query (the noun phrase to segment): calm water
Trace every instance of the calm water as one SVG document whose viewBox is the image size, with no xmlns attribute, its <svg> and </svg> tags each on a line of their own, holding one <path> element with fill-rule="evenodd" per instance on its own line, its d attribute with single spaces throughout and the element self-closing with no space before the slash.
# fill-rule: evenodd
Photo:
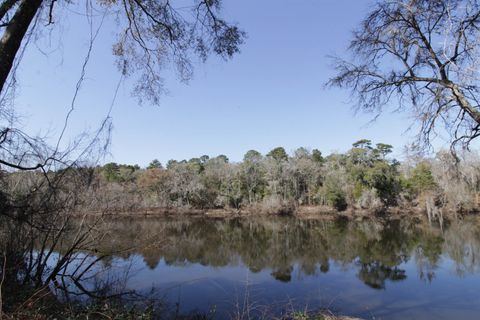
<svg viewBox="0 0 480 320">
<path fill-rule="evenodd" d="M 279 313 L 292 308 L 315 310 L 325 308 L 344 314 L 369 319 L 480 319 L 480 224 L 478 219 L 452 223 L 442 230 L 434 227 L 420 226 L 405 221 L 381 222 L 304 221 L 286 218 L 242 219 L 221 220 L 193 218 L 184 219 L 136 218 L 111 221 L 108 227 L 109 232 L 98 246 L 99 251 L 116 252 L 112 258 L 103 262 L 111 271 L 99 275 L 100 278 L 117 276 L 125 280 L 125 288 L 160 298 L 169 305 L 177 305 L 181 314 L 196 311 L 208 312 L 213 310 L 219 319 L 238 313 Z"/>
</svg>

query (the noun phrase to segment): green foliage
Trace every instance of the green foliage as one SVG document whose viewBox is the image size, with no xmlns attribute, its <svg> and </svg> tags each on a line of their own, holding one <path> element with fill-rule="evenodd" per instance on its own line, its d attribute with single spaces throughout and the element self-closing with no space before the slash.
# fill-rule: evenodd
<svg viewBox="0 0 480 320">
<path fill-rule="evenodd" d="M 430 165 L 426 162 L 420 162 L 412 171 L 411 177 L 408 180 L 408 186 L 415 195 L 419 195 L 423 192 L 434 190 L 436 184 L 433 177 Z"/>
<path fill-rule="evenodd" d="M 326 191 L 326 196 L 325 194 L 327 204 L 340 211 L 342 211 L 346 209 L 348 205 L 347 204 L 345 193 L 339 188 L 327 188 Z"/>
<path fill-rule="evenodd" d="M 190 169 L 191 170 L 198 174 L 204 171 L 204 162 L 199 158 L 192 158 L 187 162 L 188 166 Z"/>
<path fill-rule="evenodd" d="M 153 169 L 157 168 L 158 169 L 162 168 L 162 166 L 159 160 L 158 159 L 154 159 L 154 161 L 153 159 L 151 163 L 150 161 L 150 163 L 147 167 L 147 169 Z"/>
<path fill-rule="evenodd" d="M 363 184 L 358 181 L 357 180 L 354 184 L 353 192 L 353 196 L 355 200 L 357 200 L 362 196 L 363 192 L 366 188 Z"/>
<path fill-rule="evenodd" d="M 393 146 L 388 144 L 378 143 L 376 145 L 375 153 L 380 155 L 382 159 L 385 159 L 386 156 L 392 152 L 393 148 Z"/>
<path fill-rule="evenodd" d="M 288 156 L 284 148 L 282 147 L 278 147 L 273 149 L 267 154 L 267 158 L 268 157 L 275 159 L 277 161 L 286 161 L 288 160 Z"/>
<path fill-rule="evenodd" d="M 387 144 L 380 143 L 376 144 L 376 148 L 372 148 L 370 140 L 362 139 L 353 144 L 353 148 L 349 151 L 346 166 L 349 175 L 349 179 L 354 187 L 352 193 L 355 200 L 359 199 L 365 190 L 372 190 L 377 194 L 384 205 L 394 205 L 401 188 L 398 171 L 397 172 L 398 162 L 395 160 L 390 161 L 385 157 L 392 152 L 392 146 Z"/>
<path fill-rule="evenodd" d="M 317 149 L 313 149 L 312 154 L 312 158 L 315 162 L 319 164 L 323 164 L 325 161 L 325 159 L 323 157 L 321 152 Z"/>
<path fill-rule="evenodd" d="M 131 182 L 135 180 L 135 172 L 141 169 L 138 165 L 131 165 L 119 164 L 112 162 L 113 163 L 108 163 L 103 166 L 102 170 L 104 178 L 109 182 Z"/>
<path fill-rule="evenodd" d="M 119 171 L 119 167 L 118 164 L 114 163 L 108 163 L 103 166 L 103 173 L 106 180 L 110 182 L 112 181 L 116 181 L 118 178 Z"/>
<path fill-rule="evenodd" d="M 362 139 L 353 143 L 352 145 L 354 148 L 365 149 L 371 149 L 371 140 L 366 139 Z"/>
<path fill-rule="evenodd" d="M 349 157 L 350 162 L 364 166 L 368 166 L 373 159 L 372 154 L 372 149 L 354 147 L 350 150 L 348 155 Z"/>
<path fill-rule="evenodd" d="M 386 205 L 392 205 L 396 203 L 396 198 L 399 193 L 400 189 L 400 185 L 398 177 L 398 173 L 396 167 L 384 161 L 376 161 L 372 167 L 366 170 L 365 179 L 366 184 L 371 188 L 375 189 L 382 202 Z"/>
<path fill-rule="evenodd" d="M 327 177 L 327 178 L 323 187 L 319 191 L 320 197 L 324 199 L 324 203 L 340 211 L 342 211 L 346 209 L 348 205 L 346 199 L 346 195 L 339 180 L 335 176 L 331 175 Z"/>
<path fill-rule="evenodd" d="M 259 152 L 255 150 L 248 150 L 244 156 L 243 161 L 246 162 L 258 162 L 262 160 L 262 154 Z"/>
<path fill-rule="evenodd" d="M 229 158 L 225 155 L 221 154 L 222 155 L 219 155 L 215 158 L 225 163 L 228 163 L 229 162 Z"/>
</svg>

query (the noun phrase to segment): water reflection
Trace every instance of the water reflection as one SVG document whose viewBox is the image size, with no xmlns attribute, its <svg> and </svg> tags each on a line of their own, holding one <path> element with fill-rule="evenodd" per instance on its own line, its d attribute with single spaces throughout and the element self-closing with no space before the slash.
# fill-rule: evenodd
<svg viewBox="0 0 480 320">
<path fill-rule="evenodd" d="M 469 273 L 477 273 L 480 269 L 480 229 L 475 222 L 454 222 L 443 231 L 434 228 L 400 220 L 385 222 L 364 221 L 356 223 L 341 221 L 296 220 L 287 218 L 266 219 L 231 219 L 225 220 L 193 218 L 189 219 L 124 218 L 109 221 L 103 230 L 105 235 L 102 242 L 95 248 L 100 252 L 113 252 L 115 256 L 125 259 L 132 255 L 140 254 L 149 269 L 155 269 L 162 258 L 170 266 L 184 266 L 192 264 L 215 267 L 243 264 L 253 273 L 259 272 L 266 269 L 271 271 L 271 276 L 280 281 L 287 282 L 291 280 L 294 265 L 298 264 L 301 274 L 312 275 L 329 272 L 331 262 L 344 267 L 353 267 L 358 270 L 357 277 L 372 288 L 383 289 L 387 280 L 402 281 L 408 276 L 401 265 L 413 259 L 418 269 L 419 277 L 431 282 L 444 254 L 454 263 L 454 273 L 460 276 Z"/>
<path fill-rule="evenodd" d="M 298 298 L 299 302 L 322 307 L 329 306 L 353 315 L 371 317 L 372 313 L 379 319 L 430 318 L 433 311 L 443 307 L 439 318 L 447 319 L 461 311 L 462 317 L 474 319 L 480 311 L 480 299 L 476 293 L 480 282 L 480 224 L 478 219 L 450 223 L 444 230 L 404 220 L 351 222 L 339 221 L 299 220 L 287 218 L 227 219 L 191 219 L 124 218 L 108 221 L 100 232 L 104 233 L 103 240 L 94 248 L 99 252 L 114 253 L 109 259 L 102 261 L 107 265 L 118 266 L 125 262 L 137 267 L 135 275 L 130 279 L 129 288 L 143 290 L 156 286 L 163 288 L 183 286 L 183 290 L 173 294 L 182 297 L 182 304 L 194 309 L 209 305 L 220 305 L 234 296 L 235 284 L 233 280 L 249 277 L 258 299 L 268 304 L 286 296 Z"/>
</svg>

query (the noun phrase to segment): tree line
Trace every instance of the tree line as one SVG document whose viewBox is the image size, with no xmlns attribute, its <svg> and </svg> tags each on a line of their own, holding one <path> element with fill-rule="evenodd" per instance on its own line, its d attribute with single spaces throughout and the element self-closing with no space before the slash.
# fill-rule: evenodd
<svg viewBox="0 0 480 320">
<path fill-rule="evenodd" d="M 95 187 L 83 196 L 89 199 L 87 210 L 109 209 L 126 211 L 138 208 L 231 209 L 249 209 L 267 213 L 292 213 L 300 206 L 324 206 L 340 211 L 348 209 L 363 209 L 375 211 L 383 211 L 393 207 L 410 209 L 416 207 L 429 210 L 429 214 L 445 209 L 457 212 L 476 210 L 480 176 L 480 159 L 476 153 L 465 153 L 459 163 L 454 162 L 455 155 L 442 150 L 432 157 L 408 156 L 401 162 L 391 157 L 393 146 L 382 143 L 373 144 L 371 140 L 363 139 L 353 143 L 351 149 L 344 153 L 335 153 L 325 156 L 317 149 L 298 148 L 289 155 L 283 147 L 277 147 L 264 155 L 255 150 L 248 150 L 240 162 L 232 162 L 224 155 L 213 157 L 205 155 L 187 160 L 171 160 L 163 166 L 156 158 L 144 169 L 136 165 L 110 163 L 91 169 Z"/>
</svg>

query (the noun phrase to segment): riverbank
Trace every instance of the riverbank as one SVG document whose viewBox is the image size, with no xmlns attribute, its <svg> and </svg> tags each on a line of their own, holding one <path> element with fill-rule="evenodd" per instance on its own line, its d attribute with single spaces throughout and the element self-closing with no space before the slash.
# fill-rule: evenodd
<svg viewBox="0 0 480 320">
<path fill-rule="evenodd" d="M 237 209 L 233 208 L 209 209 L 179 208 L 163 208 L 159 207 L 145 208 L 134 208 L 127 210 L 107 210 L 83 212 L 78 212 L 74 215 L 82 216 L 134 217 L 190 217 L 223 218 L 261 217 L 276 216 L 289 216 L 301 219 L 310 219 L 333 220 L 339 219 L 352 220 L 377 219 L 408 219 L 422 221 L 428 221 L 429 219 L 426 209 L 417 207 L 408 209 L 395 207 L 378 210 L 351 208 L 341 211 L 335 209 L 327 206 L 301 206 L 288 210 L 264 211 L 254 207 Z M 467 216 L 477 216 L 479 211 L 456 211 L 443 209 L 430 217 L 430 220 L 448 220 L 461 219 Z"/>
<path fill-rule="evenodd" d="M 139 319 L 146 320 L 150 320 L 157 319 L 157 316 L 152 315 L 151 311 L 137 311 L 119 307 L 113 307 L 107 304 L 103 304 L 96 307 L 85 308 L 73 310 L 71 307 L 65 307 L 61 309 L 57 309 L 55 313 L 41 313 L 34 311 L 25 310 L 11 314 L 0 314 L 4 320 L 21 320 L 25 319 L 34 320 L 57 319 L 58 317 L 66 319 L 76 320 L 85 319 L 112 319 L 135 320 Z M 316 313 L 310 314 L 303 312 L 295 312 L 281 317 L 262 317 L 262 319 L 291 320 L 362 320 L 364 319 L 354 317 L 334 315 L 330 313 Z M 201 319 L 216 319 L 211 314 L 195 314 L 191 315 L 171 317 L 173 319 L 194 320 Z"/>
<path fill-rule="evenodd" d="M 9 320 L 28 320 L 65 319 L 77 320 L 92 319 L 152 320 L 157 319 L 179 319 L 188 320 L 209 319 L 213 320 L 216 319 L 215 312 L 205 313 L 196 312 L 185 314 L 178 314 L 177 311 L 171 311 L 162 304 L 160 304 L 160 309 L 148 303 L 139 302 L 140 308 L 135 304 L 129 303 L 125 304 L 122 300 L 117 297 L 107 298 L 101 299 L 92 303 L 82 303 L 73 301 L 67 302 L 60 302 L 48 288 L 44 288 L 35 292 L 29 292 L 30 297 L 26 301 L 15 306 L 12 311 L 6 312 L 0 307 L 0 319 Z M 337 315 L 328 310 L 312 312 L 303 310 L 305 311 L 290 311 L 282 315 L 263 315 L 259 319 L 294 320 L 363 320 L 360 318 L 353 317 L 342 315 Z M 245 314 L 231 315 L 231 320 L 245 318 Z M 250 314 L 247 319 L 253 319 Z"/>
</svg>

